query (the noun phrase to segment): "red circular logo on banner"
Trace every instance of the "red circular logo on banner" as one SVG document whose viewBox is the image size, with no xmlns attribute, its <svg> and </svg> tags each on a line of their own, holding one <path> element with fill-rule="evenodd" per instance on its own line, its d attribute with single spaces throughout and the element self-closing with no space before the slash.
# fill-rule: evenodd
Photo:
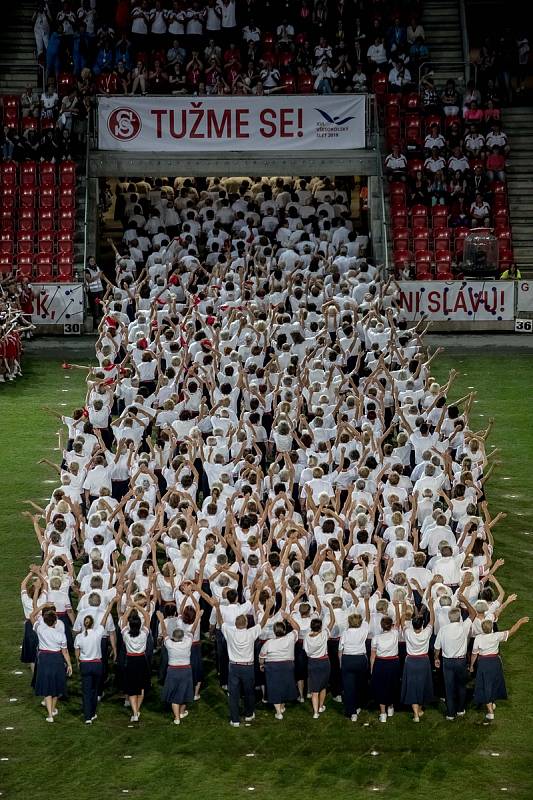
<svg viewBox="0 0 533 800">
<path fill-rule="evenodd" d="M 128 141 L 137 137 L 141 130 L 142 126 L 141 118 L 137 112 L 132 109 L 123 107 L 116 109 L 109 115 L 108 122 L 108 130 L 114 138 L 120 141 Z"/>
</svg>

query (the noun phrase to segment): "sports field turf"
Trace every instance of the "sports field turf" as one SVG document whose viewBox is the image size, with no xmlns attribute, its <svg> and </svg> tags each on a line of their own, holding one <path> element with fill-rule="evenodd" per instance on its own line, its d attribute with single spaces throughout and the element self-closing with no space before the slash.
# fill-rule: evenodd
<svg viewBox="0 0 533 800">
<path fill-rule="evenodd" d="M 313 721 L 309 705 L 290 708 L 283 722 L 276 722 L 271 711 L 261 706 L 252 727 L 229 728 L 225 701 L 212 675 L 203 697 L 178 729 L 160 707 L 156 683 L 137 728 L 129 727 L 129 715 L 115 696 L 105 700 L 99 710 L 99 721 L 89 728 L 81 724 L 79 685 L 74 679 L 70 704 L 61 706 L 57 724 L 46 726 L 43 710 L 30 691 L 29 674 L 19 661 L 22 620 L 18 586 L 30 563 L 38 560 L 38 547 L 29 521 L 20 516 L 25 497 L 44 502 L 52 489 L 54 474 L 36 463 L 42 456 L 57 460 L 57 422 L 39 411 L 43 401 L 62 412 L 82 403 L 84 373 L 60 369 L 61 359 L 45 352 L 25 357 L 23 380 L 0 388 L 0 546 L 2 568 L 0 629 L 0 797 L 34 800 L 102 800 L 117 798 L 216 800 L 252 796 L 266 800 L 340 800 L 383 795 L 390 799 L 413 797 L 440 800 L 489 800 L 503 796 L 531 800 L 533 796 L 533 622 L 502 648 L 510 699 L 498 707 L 494 724 L 483 724 L 483 713 L 469 709 L 466 718 L 447 724 L 440 709 L 429 709 L 421 725 L 415 725 L 404 711 L 382 726 L 374 713 L 363 712 L 355 726 L 341 717 L 341 707 L 329 700 L 326 714 Z M 506 510 L 509 516 L 496 529 L 497 556 L 506 558 L 498 576 L 508 591 L 516 591 L 520 599 L 501 617 L 502 628 L 532 611 L 533 501 L 533 425 L 531 419 L 533 360 L 529 352 L 495 351 L 488 345 L 481 351 L 456 350 L 439 357 L 435 372 L 442 378 L 452 366 L 463 373 L 452 394 L 461 397 L 472 385 L 479 392 L 475 412 L 481 428 L 494 415 L 497 423 L 489 442 L 501 448 L 502 465 L 488 484 L 491 511 Z"/>
</svg>

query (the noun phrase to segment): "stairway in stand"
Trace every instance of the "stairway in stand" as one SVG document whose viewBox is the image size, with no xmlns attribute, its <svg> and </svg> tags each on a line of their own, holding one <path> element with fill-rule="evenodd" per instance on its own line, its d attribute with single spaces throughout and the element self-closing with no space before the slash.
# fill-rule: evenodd
<svg viewBox="0 0 533 800">
<path fill-rule="evenodd" d="M 3 24 L 0 33 L 0 95 L 7 94 L 21 94 L 28 85 L 40 91 L 42 86 L 42 70 L 37 66 L 32 17 L 37 4 L 32 0 L 19 0 L 11 5 L 11 12 L 8 8 L 10 4 L 6 2 L 2 20 Z"/>
<path fill-rule="evenodd" d="M 440 90 L 449 78 L 453 78 L 456 82 L 458 88 L 462 88 L 464 81 L 463 50 L 462 45 L 460 17 L 458 0 L 424 0 L 422 16 L 422 22 L 434 72 L 435 83 Z"/>
<path fill-rule="evenodd" d="M 511 149 L 507 171 L 507 176 L 510 216 L 513 240 L 513 249 L 516 262 L 521 273 L 529 278 L 533 278 L 533 106 L 507 108 L 503 112 L 503 129 L 507 135 Z"/>
</svg>

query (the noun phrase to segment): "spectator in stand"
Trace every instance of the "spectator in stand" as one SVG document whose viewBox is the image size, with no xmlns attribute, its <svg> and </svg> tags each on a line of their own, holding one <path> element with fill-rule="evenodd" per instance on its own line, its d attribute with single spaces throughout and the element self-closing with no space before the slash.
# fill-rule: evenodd
<svg viewBox="0 0 533 800">
<path fill-rule="evenodd" d="M 445 160 L 436 147 L 433 147 L 430 155 L 424 162 L 424 169 L 427 175 L 431 178 L 435 173 L 446 169 L 446 164 Z"/>
<path fill-rule="evenodd" d="M 423 27 L 416 17 L 412 17 L 408 26 L 407 25 L 406 34 L 407 43 L 410 45 L 414 44 L 417 40 L 425 41 L 425 32 Z"/>
<path fill-rule="evenodd" d="M 460 109 L 460 96 L 456 88 L 455 83 L 451 78 L 447 82 L 441 96 L 441 102 L 443 111 L 446 116 L 458 116 Z"/>
<path fill-rule="evenodd" d="M 468 159 L 462 151 L 461 147 L 457 146 L 454 149 L 452 154 L 448 160 L 447 167 L 449 172 L 453 174 L 458 171 L 465 175 L 470 169 L 470 167 Z"/>
<path fill-rule="evenodd" d="M 147 91 L 148 72 L 145 65 L 142 61 L 138 61 L 136 66 L 131 73 L 132 80 L 131 93 L 132 96 L 136 94 L 139 89 L 142 95 L 146 95 Z"/>
<path fill-rule="evenodd" d="M 52 20 L 47 1 L 37 3 L 37 8 L 32 17 L 34 34 L 36 44 L 37 58 L 39 61 L 46 53 L 48 46 Z"/>
<path fill-rule="evenodd" d="M 508 143 L 507 136 L 501 129 L 500 121 L 495 121 L 491 124 L 490 131 L 486 137 L 486 146 L 491 149 L 496 145 L 500 148 L 501 152 L 507 155 L 510 153 L 510 147 Z"/>
<path fill-rule="evenodd" d="M 367 51 L 367 58 L 370 66 L 375 70 L 383 69 L 388 60 L 388 58 L 383 39 L 381 36 L 376 36 L 372 45 L 370 45 Z"/>
<path fill-rule="evenodd" d="M 478 106 L 477 102 L 474 100 L 472 100 L 466 109 L 463 114 L 464 120 L 469 123 L 481 124 L 483 120 L 483 111 Z"/>
<path fill-rule="evenodd" d="M 135 53 L 146 52 L 148 49 L 148 38 L 150 15 L 149 8 L 147 0 L 142 0 L 142 2 L 134 2 L 131 11 L 131 39 Z"/>
<path fill-rule="evenodd" d="M 397 62 L 393 62 L 393 66 L 389 73 L 388 77 L 389 89 L 394 92 L 400 92 L 410 85 L 412 81 L 411 74 L 404 64 L 398 60 Z"/>
<path fill-rule="evenodd" d="M 328 60 L 324 58 L 312 72 L 313 76 L 315 77 L 314 86 L 315 91 L 319 94 L 333 94 L 333 85 L 332 81 L 337 77 L 337 73 L 332 69 Z"/>
<path fill-rule="evenodd" d="M 470 125 L 467 133 L 464 139 L 464 146 L 466 154 L 469 158 L 479 158 L 483 157 L 485 148 L 485 138 L 479 131 L 475 125 Z"/>
<path fill-rule="evenodd" d="M 490 182 L 496 180 L 505 182 L 506 178 L 505 167 L 506 166 L 505 157 L 498 145 L 494 145 L 486 160 L 487 178 Z"/>
<path fill-rule="evenodd" d="M 57 77 L 61 71 L 62 64 L 61 51 L 62 47 L 63 31 L 62 25 L 58 24 L 55 30 L 52 31 L 50 35 L 46 52 L 46 67 L 48 77 L 53 76 Z"/>
<path fill-rule="evenodd" d="M 440 155 L 443 152 L 446 146 L 445 138 L 439 129 L 439 124 L 433 123 L 430 127 L 430 131 L 426 136 L 424 142 L 424 149 L 426 157 L 429 157 L 435 147 Z"/>
<path fill-rule="evenodd" d="M 523 31 L 517 38 L 516 46 L 517 48 L 517 71 L 516 92 L 521 94 L 525 89 L 525 82 L 528 75 L 528 70 L 530 51 L 530 47 L 529 40 Z"/>
<path fill-rule="evenodd" d="M 391 153 L 385 158 L 385 172 L 389 181 L 396 180 L 400 180 L 405 181 L 407 174 L 407 159 L 405 155 L 401 153 L 399 145 L 393 145 Z"/>
<path fill-rule="evenodd" d="M 475 199 L 470 208 L 471 222 L 472 227 L 477 227 L 481 226 L 486 227 L 490 224 L 490 215 L 491 211 L 490 206 L 481 193 L 477 193 Z"/>
<path fill-rule="evenodd" d="M 40 101 L 39 97 L 32 87 L 28 86 L 25 91 L 21 96 L 21 111 L 23 117 L 33 117 L 38 118 L 39 114 Z"/>
</svg>

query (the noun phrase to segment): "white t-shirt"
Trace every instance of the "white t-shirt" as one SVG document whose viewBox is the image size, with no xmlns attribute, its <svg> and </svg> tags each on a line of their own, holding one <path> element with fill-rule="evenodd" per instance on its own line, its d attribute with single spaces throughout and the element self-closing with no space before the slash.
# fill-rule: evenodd
<svg viewBox="0 0 533 800">
<path fill-rule="evenodd" d="M 363 621 L 358 629 L 350 627 L 343 632 L 340 638 L 339 647 L 339 653 L 346 655 L 366 655 L 366 640 L 368 636 L 369 626 L 367 622 Z"/>
<path fill-rule="evenodd" d="M 257 625 L 247 629 L 239 629 L 224 623 L 221 628 L 222 633 L 226 639 L 228 652 L 229 661 L 236 663 L 253 663 L 254 659 L 254 643 L 259 637 L 261 633 L 261 627 Z"/>
<path fill-rule="evenodd" d="M 99 624 L 77 635 L 74 641 L 74 647 L 80 650 L 79 657 L 81 661 L 97 661 L 101 660 L 101 642 L 105 632 L 103 626 Z"/>
<path fill-rule="evenodd" d="M 499 651 L 499 643 L 507 640 L 509 635 L 509 631 L 503 631 L 499 632 L 493 632 L 489 634 L 479 634 L 474 638 L 473 653 L 477 654 L 480 656 L 497 655 Z"/>
<path fill-rule="evenodd" d="M 294 650 L 298 635 L 296 631 L 292 631 L 289 633 L 280 637 L 269 639 L 264 643 L 259 654 L 260 658 L 264 658 L 266 662 L 287 661 L 294 661 Z"/>
</svg>

